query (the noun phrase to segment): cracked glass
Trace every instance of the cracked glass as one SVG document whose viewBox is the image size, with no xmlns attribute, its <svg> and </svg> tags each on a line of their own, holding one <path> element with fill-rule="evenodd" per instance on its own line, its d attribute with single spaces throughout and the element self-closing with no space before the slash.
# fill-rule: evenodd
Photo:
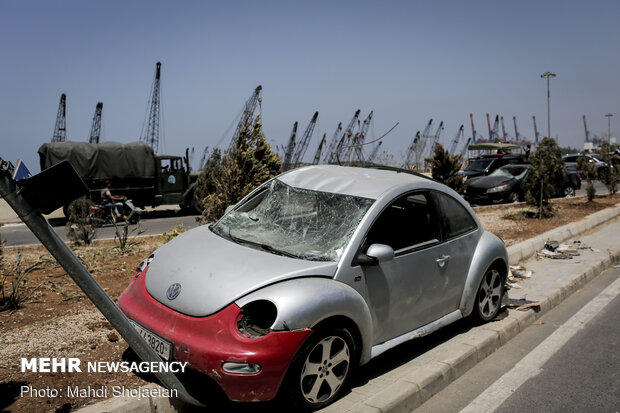
<svg viewBox="0 0 620 413">
<path fill-rule="evenodd" d="M 242 205 L 225 215 L 211 228 L 213 232 L 232 241 L 276 254 L 314 261 L 338 261 L 359 223 L 375 200 L 342 194 L 315 191 L 292 187 L 276 179 L 265 185 L 262 190 Z"/>
</svg>

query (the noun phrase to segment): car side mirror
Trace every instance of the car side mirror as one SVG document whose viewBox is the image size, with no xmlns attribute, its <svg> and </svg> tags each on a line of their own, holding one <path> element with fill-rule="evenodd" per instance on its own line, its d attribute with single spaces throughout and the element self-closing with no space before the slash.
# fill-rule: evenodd
<svg viewBox="0 0 620 413">
<path fill-rule="evenodd" d="M 393 248 L 387 245 L 383 244 L 372 244 L 367 250 L 365 254 L 361 254 L 358 257 L 358 262 L 362 265 L 377 265 L 381 263 L 389 261 L 393 259 L 395 255 Z"/>
</svg>

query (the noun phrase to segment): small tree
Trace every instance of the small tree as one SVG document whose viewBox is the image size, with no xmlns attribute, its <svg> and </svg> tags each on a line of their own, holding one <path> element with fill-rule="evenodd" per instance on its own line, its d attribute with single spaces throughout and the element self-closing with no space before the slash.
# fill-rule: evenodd
<svg viewBox="0 0 620 413">
<path fill-rule="evenodd" d="M 525 181 L 525 201 L 530 205 L 538 208 L 539 212 L 539 218 L 543 217 L 549 217 L 553 215 L 553 207 L 549 200 L 556 189 L 562 186 L 565 172 L 565 165 L 559 148 L 555 140 L 546 136 L 537 146 L 536 151 L 529 156 L 530 167 L 528 175 Z"/>
<path fill-rule="evenodd" d="M 278 174 L 281 164 L 280 158 L 273 152 L 263 132 L 259 115 L 253 122 L 245 125 L 242 130 L 238 142 L 222 156 L 214 149 L 196 184 L 196 193 L 204 206 L 203 219 L 207 221 L 217 220 L 222 216 L 227 206 L 235 204 L 245 195 L 262 183 Z"/>
<path fill-rule="evenodd" d="M 434 153 L 432 158 L 425 159 L 431 168 L 432 178 L 445 184 L 456 191 L 460 193 L 464 192 L 465 184 L 462 177 L 455 174 L 461 169 L 462 165 L 461 154 L 451 154 L 443 148 L 443 147 L 440 143 L 436 143 L 434 147 Z"/>
<path fill-rule="evenodd" d="M 101 225 L 100 220 L 94 219 L 91 211 L 92 201 L 85 197 L 81 197 L 70 204 L 69 209 L 69 216 L 66 223 L 67 235 L 70 240 L 79 245 L 82 244 L 89 245 L 95 237 L 97 232 Z"/>
<path fill-rule="evenodd" d="M 593 184 L 593 180 L 597 179 L 598 176 L 596 166 L 593 162 L 590 162 L 589 158 L 585 156 L 580 156 L 577 161 L 577 166 L 578 170 L 582 173 L 585 178 L 587 183 L 586 190 L 587 198 L 589 202 L 593 201 L 596 193 L 596 189 Z"/>
<path fill-rule="evenodd" d="M 600 179 L 603 183 L 608 189 L 610 196 L 613 196 L 618 190 L 618 185 L 620 181 L 620 165 L 614 157 L 619 155 L 610 155 L 611 147 L 606 143 L 599 148 L 599 152 L 601 156 L 601 160 L 606 163 L 610 168 L 608 172 L 609 173 L 601 174 Z"/>
</svg>

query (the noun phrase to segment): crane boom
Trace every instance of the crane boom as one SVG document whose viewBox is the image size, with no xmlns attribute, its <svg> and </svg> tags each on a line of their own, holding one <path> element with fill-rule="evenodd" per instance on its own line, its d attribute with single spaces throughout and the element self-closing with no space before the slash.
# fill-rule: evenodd
<svg viewBox="0 0 620 413">
<path fill-rule="evenodd" d="M 418 130 L 411 144 L 407 150 L 405 157 L 404 167 L 407 169 L 410 169 L 415 166 L 412 158 L 417 159 L 417 152 L 420 145 L 420 138 L 421 134 Z"/>
<path fill-rule="evenodd" d="M 539 133 L 537 129 L 536 121 L 535 116 L 532 116 L 533 120 L 535 135 L 535 143 L 536 145 L 539 141 Z"/>
<path fill-rule="evenodd" d="M 160 137 L 160 120 L 161 116 L 160 103 L 160 92 L 161 70 L 161 62 L 157 62 L 155 76 L 149 102 L 149 109 L 141 135 L 140 140 L 148 144 L 152 148 L 155 153 L 157 153 L 159 149 Z"/>
<path fill-rule="evenodd" d="M 378 154 L 378 152 L 383 142 L 384 141 L 379 141 L 375 147 L 374 148 L 372 152 L 369 156 L 367 161 L 372 164 L 375 160 Z"/>
<path fill-rule="evenodd" d="M 316 152 L 313 161 L 312 165 L 317 165 L 320 161 L 321 154 L 324 144 L 325 146 L 326 140 L 326 133 L 324 133 Z"/>
<path fill-rule="evenodd" d="M 61 94 L 55 126 L 51 142 L 62 142 L 66 140 L 66 94 Z"/>
<path fill-rule="evenodd" d="M 94 115 L 89 138 L 89 143 L 94 143 L 98 144 L 100 140 L 101 130 L 101 125 L 102 111 L 103 103 L 99 101 L 96 106 L 95 114 Z"/>
<path fill-rule="evenodd" d="M 229 146 L 229 150 L 239 145 L 239 140 L 242 132 L 243 132 L 246 125 L 250 125 L 254 117 L 254 113 L 258 104 L 259 106 L 262 101 L 260 97 L 262 86 L 258 85 L 255 89 L 253 93 L 250 97 L 245 103 L 242 115 L 237 125 Z"/>
<path fill-rule="evenodd" d="M 330 155 L 330 163 L 339 162 L 341 161 L 342 152 L 348 144 L 350 140 L 353 135 L 352 131 L 360 113 L 360 108 L 355 113 L 353 117 L 345 130 L 334 151 Z"/>
<path fill-rule="evenodd" d="M 294 156 L 295 147 L 296 143 L 295 142 L 296 134 L 297 132 L 298 122 L 295 122 L 292 131 L 288 144 L 285 149 L 283 162 L 282 163 L 282 170 L 283 172 L 291 169 L 293 154 Z"/>
<path fill-rule="evenodd" d="M 314 114 L 304 133 L 301 138 L 300 143 L 296 152 L 293 158 L 292 163 L 294 168 L 298 166 L 303 159 L 316 124 L 318 117 L 319 112 L 317 110 Z"/>
<path fill-rule="evenodd" d="M 323 159 L 323 162 L 331 162 L 331 157 L 333 152 L 334 152 L 339 141 L 339 137 L 342 130 L 342 122 L 339 122 L 338 126 L 332 137 L 332 138 L 328 147 L 325 155 Z"/>
<path fill-rule="evenodd" d="M 421 161 L 423 161 L 426 149 L 426 145 L 427 141 L 431 139 L 430 131 L 432 124 L 433 119 L 431 118 L 429 122 L 425 128 L 422 132 L 419 138 L 418 144 L 415 151 L 415 161 L 414 168 L 419 169 L 421 165 Z"/>
<path fill-rule="evenodd" d="M 590 133 L 587 127 L 586 118 L 585 114 L 584 116 L 583 114 L 583 120 L 585 132 L 585 138 L 586 138 L 585 142 L 590 142 Z"/>
<path fill-rule="evenodd" d="M 465 144 L 462 149 L 460 154 L 461 158 L 462 161 L 465 156 L 466 152 L 468 149 L 469 145 L 472 140 L 472 138 L 468 138 L 467 142 Z"/>
<path fill-rule="evenodd" d="M 462 124 L 456 134 L 454 139 L 453 139 L 451 147 L 449 153 L 454 154 L 457 148 L 459 142 L 461 138 L 464 134 L 464 125 Z"/>
<path fill-rule="evenodd" d="M 355 160 L 359 162 L 363 162 L 363 155 L 362 146 L 366 138 L 367 134 L 369 128 L 373 117 L 374 111 L 371 110 L 368 116 L 364 121 L 360 132 L 358 141 L 355 147 Z"/>
<path fill-rule="evenodd" d="M 521 139 L 520 135 L 518 131 L 517 126 L 516 116 L 513 116 L 513 120 L 515 133 L 515 137 L 517 141 L 520 141 Z"/>
</svg>

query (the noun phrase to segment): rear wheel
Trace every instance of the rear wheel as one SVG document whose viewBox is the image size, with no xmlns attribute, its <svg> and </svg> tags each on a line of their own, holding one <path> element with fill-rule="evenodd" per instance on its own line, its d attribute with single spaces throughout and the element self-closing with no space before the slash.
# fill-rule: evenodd
<svg viewBox="0 0 620 413">
<path fill-rule="evenodd" d="M 508 203 L 516 203 L 520 201 L 520 198 L 518 193 L 516 192 L 512 192 L 508 195 L 507 199 Z"/>
<path fill-rule="evenodd" d="M 486 322 L 495 318 L 499 313 L 504 292 L 504 281 L 502 275 L 495 269 L 489 269 L 485 274 L 482 279 L 476 295 L 476 300 L 474 312 L 479 320 Z"/>
<path fill-rule="evenodd" d="M 575 188 L 571 187 L 573 186 L 569 186 L 564 189 L 564 197 L 569 198 L 575 197 Z"/>
<path fill-rule="evenodd" d="M 316 409 L 324 407 L 336 400 L 348 384 L 355 358 L 355 346 L 353 338 L 348 330 L 340 328 L 331 328 L 324 330 L 316 330 L 304 345 L 294 361 L 287 377 L 289 396 L 294 404 L 304 409 Z"/>
</svg>

